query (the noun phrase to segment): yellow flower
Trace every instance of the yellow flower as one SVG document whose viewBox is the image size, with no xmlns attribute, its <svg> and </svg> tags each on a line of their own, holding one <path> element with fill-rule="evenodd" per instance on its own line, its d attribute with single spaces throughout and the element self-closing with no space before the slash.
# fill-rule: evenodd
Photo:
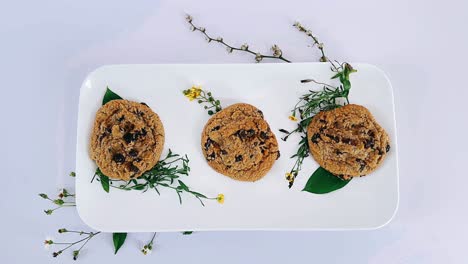
<svg viewBox="0 0 468 264">
<path fill-rule="evenodd" d="M 291 115 L 288 117 L 291 121 L 297 121 L 298 120 L 295 116 Z"/>
<path fill-rule="evenodd" d="M 289 172 L 285 174 L 286 178 L 286 180 L 288 180 L 290 182 L 294 180 L 293 174 Z"/>
<path fill-rule="evenodd" d="M 184 95 L 191 101 L 199 97 L 202 91 L 201 87 L 199 86 L 192 86 L 190 89 L 186 90 L 183 91 Z"/>
<path fill-rule="evenodd" d="M 224 194 L 218 194 L 218 196 L 216 198 L 217 202 L 221 204 L 225 203 L 224 202 Z"/>
</svg>

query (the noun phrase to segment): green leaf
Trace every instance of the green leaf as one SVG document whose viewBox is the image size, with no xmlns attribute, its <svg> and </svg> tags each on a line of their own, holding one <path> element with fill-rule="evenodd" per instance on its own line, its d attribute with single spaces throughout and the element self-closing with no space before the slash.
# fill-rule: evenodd
<svg viewBox="0 0 468 264">
<path fill-rule="evenodd" d="M 341 74 L 343 73 L 340 72 L 336 73 L 333 77 L 332 75 L 331 79 L 335 79 L 341 76 Z"/>
<path fill-rule="evenodd" d="M 351 88 L 351 84 L 349 80 L 346 79 L 342 81 L 343 86 L 345 90 L 349 90 Z"/>
<path fill-rule="evenodd" d="M 113 233 L 113 242 L 115 251 L 114 254 L 117 254 L 118 250 L 121 248 L 125 241 L 127 236 L 127 233 Z"/>
<path fill-rule="evenodd" d="M 106 176 L 101 173 L 102 174 L 98 174 L 98 175 L 100 178 L 101 185 L 105 192 L 109 193 L 109 188 L 110 188 L 109 184 L 109 180 L 108 176 Z"/>
<path fill-rule="evenodd" d="M 102 105 L 104 105 L 110 101 L 119 99 L 123 99 L 119 95 L 115 93 L 107 87 L 106 88 L 106 92 L 103 98 Z"/>
<path fill-rule="evenodd" d="M 343 180 L 337 177 L 320 166 L 311 176 L 307 182 L 303 190 L 312 193 L 319 194 L 323 194 L 331 192 L 339 189 L 343 187 L 348 184 L 352 180 Z"/>
<path fill-rule="evenodd" d="M 182 234 L 185 235 L 189 235 L 193 234 L 193 231 L 183 231 Z"/>
<path fill-rule="evenodd" d="M 178 186 L 182 188 L 180 189 L 187 191 L 188 193 L 189 189 L 188 186 L 185 184 L 180 180 L 178 180 L 178 182 L 180 186 Z"/>
</svg>

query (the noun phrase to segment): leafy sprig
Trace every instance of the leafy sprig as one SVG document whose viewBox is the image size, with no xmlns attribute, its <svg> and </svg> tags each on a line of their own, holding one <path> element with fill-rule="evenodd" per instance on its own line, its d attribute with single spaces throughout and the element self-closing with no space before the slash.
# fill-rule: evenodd
<svg viewBox="0 0 468 264">
<path fill-rule="evenodd" d="M 322 111 L 328 111 L 340 107 L 349 103 L 348 95 L 351 88 L 351 83 L 349 79 L 350 74 L 357 71 L 348 63 L 338 64 L 331 63 L 332 67 L 332 71 L 336 72 L 332 79 L 338 79 L 340 83 L 337 87 L 324 83 L 318 82 L 313 79 L 309 79 L 301 80 L 301 83 L 313 82 L 322 86 L 322 90 L 318 91 L 309 90 L 306 94 L 302 95 L 299 100 L 291 111 L 291 115 L 295 120 L 298 115 L 300 119 L 297 126 L 294 130 L 290 131 L 283 129 L 279 131 L 285 134 L 282 140 L 286 141 L 290 135 L 297 133 L 301 134 L 301 138 L 297 152 L 290 157 L 296 160 L 290 171 L 286 173 L 286 178 L 290 189 L 293 186 L 295 178 L 297 177 L 302 167 L 302 164 L 305 157 L 309 156 L 309 149 L 307 137 L 307 128 L 314 115 Z"/>
<path fill-rule="evenodd" d="M 192 86 L 191 88 L 183 91 L 183 94 L 191 101 L 192 101 L 197 98 L 197 102 L 201 105 L 203 105 L 204 109 L 209 113 L 207 114 L 212 115 L 222 110 L 221 102 L 213 97 L 211 92 L 206 92 L 202 90 L 200 86 Z"/>
<path fill-rule="evenodd" d="M 225 47 L 228 53 L 235 51 L 245 52 L 255 56 L 255 60 L 257 63 L 262 61 L 264 59 L 275 59 L 280 60 L 286 62 L 291 62 L 287 59 L 283 56 L 282 50 L 276 44 L 271 47 L 272 55 L 266 55 L 256 51 L 251 50 L 248 44 L 244 44 L 239 47 L 236 47 L 225 42 L 222 37 L 218 37 L 214 38 L 209 35 L 204 27 L 200 27 L 196 26 L 193 22 L 193 17 L 190 15 L 186 15 L 186 20 L 190 25 L 190 29 L 193 31 L 198 31 L 202 33 L 205 37 L 208 43 L 215 42 L 219 43 Z"/>
<path fill-rule="evenodd" d="M 169 151 L 165 158 L 161 160 L 151 169 L 142 174 L 139 178 L 128 181 L 118 180 L 109 180 L 109 187 L 105 184 L 103 186 L 104 190 L 105 190 L 110 187 L 126 191 L 135 190 L 145 192 L 152 189 L 160 195 L 159 187 L 169 188 L 174 190 L 178 196 L 180 204 L 182 202 L 182 198 L 181 194 L 186 193 L 191 195 L 198 199 L 203 206 L 204 204 L 203 199 L 216 200 L 216 197 L 212 198 L 198 192 L 191 190 L 181 179 L 182 176 L 188 176 L 190 171 L 188 155 L 182 156 L 178 154 L 174 154 L 169 148 Z M 109 179 L 97 168 L 95 175 L 102 185 L 102 180 L 105 182 Z M 122 184 L 117 185 L 114 182 Z"/>
<path fill-rule="evenodd" d="M 59 234 L 69 233 L 78 234 L 80 237 L 79 239 L 73 242 L 55 242 L 52 238 L 47 238 L 44 242 L 44 247 L 48 248 L 56 245 L 62 248 L 52 253 L 52 257 L 57 257 L 67 250 L 68 250 L 75 246 L 79 246 L 77 249 L 73 250 L 72 255 L 74 260 L 78 260 L 77 259 L 81 251 L 91 239 L 100 234 L 102 232 L 92 232 L 78 231 L 68 230 L 65 228 L 60 228 L 58 231 Z M 80 238 L 83 236 L 85 238 Z"/>
<path fill-rule="evenodd" d="M 55 211 L 62 208 L 67 207 L 74 207 L 76 206 L 75 199 L 75 194 L 71 193 L 66 189 L 61 189 L 56 199 L 51 199 L 48 194 L 42 193 L 39 194 L 40 197 L 51 202 L 51 203 L 55 205 L 55 208 L 43 210 L 45 214 L 50 215 Z"/>
</svg>

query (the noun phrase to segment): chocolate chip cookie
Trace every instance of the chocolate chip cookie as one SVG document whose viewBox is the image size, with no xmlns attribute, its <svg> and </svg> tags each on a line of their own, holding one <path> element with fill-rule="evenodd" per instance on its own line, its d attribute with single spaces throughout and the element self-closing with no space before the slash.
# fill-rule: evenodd
<svg viewBox="0 0 468 264">
<path fill-rule="evenodd" d="M 91 136 L 90 151 L 90 155 L 102 172 L 109 177 L 113 179 L 129 180 L 140 176 L 146 171 L 152 168 L 159 160 L 164 144 L 164 129 L 158 115 L 151 110 L 146 104 L 123 100 L 114 100 L 107 103 L 97 111 Z"/>
<path fill-rule="evenodd" d="M 277 141 L 268 124 L 264 119 L 263 114 L 260 110 L 249 104 L 239 103 L 230 106 L 212 116 L 207 123 L 204 128 L 201 139 L 201 145 L 203 153 L 209 165 L 218 172 L 237 180 L 244 181 L 255 181 L 261 178 L 269 171 L 280 154 Z"/>
<path fill-rule="evenodd" d="M 390 149 L 389 137 L 385 131 L 376 121 L 370 112 L 365 107 L 358 105 L 350 104 L 333 110 L 320 112 L 313 117 L 307 131 L 309 148 L 314 158 L 323 168 L 341 178 L 346 179 L 353 177 L 366 175 L 372 172 L 382 163 Z"/>
</svg>

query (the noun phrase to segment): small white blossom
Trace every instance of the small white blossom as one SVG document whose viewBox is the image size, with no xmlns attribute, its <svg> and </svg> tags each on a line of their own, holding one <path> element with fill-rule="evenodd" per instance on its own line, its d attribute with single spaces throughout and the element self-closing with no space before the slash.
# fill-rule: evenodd
<svg viewBox="0 0 468 264">
<path fill-rule="evenodd" d="M 191 15 L 187 14 L 186 16 L 186 20 L 189 22 L 191 22 L 193 18 L 192 17 Z"/>
<path fill-rule="evenodd" d="M 278 57 L 280 57 L 282 54 L 282 52 L 280 48 L 276 45 L 276 44 L 272 46 L 273 56 Z"/>
<path fill-rule="evenodd" d="M 201 32 L 205 32 L 207 30 L 203 27 L 199 27 L 201 28 L 199 29 Z"/>
<path fill-rule="evenodd" d="M 246 50 L 247 50 L 249 46 L 245 43 L 246 44 L 243 44 L 240 48 L 240 49 L 245 51 Z"/>
<path fill-rule="evenodd" d="M 292 25 L 295 27 L 299 29 L 301 26 L 302 25 L 298 22 L 296 22 Z"/>
<path fill-rule="evenodd" d="M 263 56 L 259 53 L 257 53 L 255 59 L 258 64 L 259 61 L 260 63 L 263 58 Z"/>
<path fill-rule="evenodd" d="M 141 251 L 144 255 L 148 255 L 152 253 L 152 246 L 150 245 L 145 245 L 141 250 Z"/>
<path fill-rule="evenodd" d="M 307 30 L 306 33 L 308 36 L 312 36 L 312 32 L 309 30 Z"/>
<path fill-rule="evenodd" d="M 216 39 L 218 42 L 222 42 L 223 40 L 223 38 L 219 37 Z"/>
<path fill-rule="evenodd" d="M 323 43 L 320 43 L 316 46 L 320 49 L 323 49 L 324 47 Z"/>
<path fill-rule="evenodd" d="M 211 38 L 207 37 L 205 38 L 208 43 L 209 43 L 213 40 Z"/>
<path fill-rule="evenodd" d="M 191 31 L 195 31 L 195 27 L 193 26 L 191 26 L 190 29 Z"/>
</svg>

